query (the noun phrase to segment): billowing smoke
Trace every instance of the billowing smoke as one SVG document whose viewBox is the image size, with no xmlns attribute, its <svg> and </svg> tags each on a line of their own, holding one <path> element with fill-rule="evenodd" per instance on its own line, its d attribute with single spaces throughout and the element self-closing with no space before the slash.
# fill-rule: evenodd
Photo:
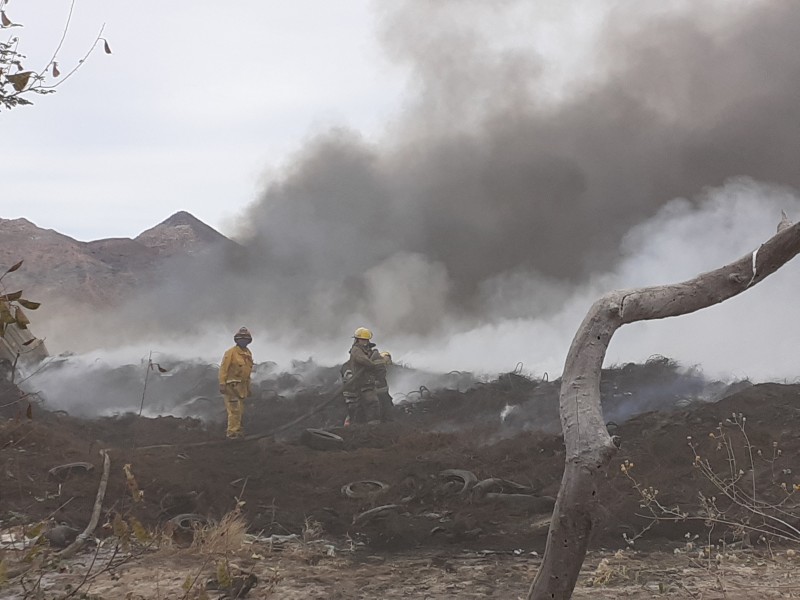
<svg viewBox="0 0 800 600">
<path fill-rule="evenodd" d="M 510 0 L 489 3 L 446 0 L 436 3 L 409 1 L 381 5 L 380 25 L 387 55 L 408 73 L 407 102 L 379 137 L 368 138 L 343 126 L 318 133 L 293 155 L 236 224 L 239 249 L 176 268 L 166 284 L 127 307 L 129 328 L 117 334 L 135 339 L 140 332 L 191 335 L 228 334 L 244 322 L 257 331 L 256 340 L 269 340 L 269 352 L 339 360 L 354 326 L 368 325 L 407 362 L 435 369 L 510 370 L 521 361 L 530 372 L 559 372 L 569 341 L 590 302 L 610 288 L 672 282 L 740 258 L 773 233 L 782 208 L 800 217 L 800 205 L 790 190 L 800 187 L 800 102 L 800 53 L 790 51 L 800 35 L 800 3 L 677 2 L 601 9 L 588 2 L 569 8 Z M 656 352 L 725 369 L 726 360 L 748 366 L 750 376 L 782 374 L 789 363 L 759 353 L 787 328 L 771 328 L 767 320 L 791 310 L 798 287 L 790 273 L 780 273 L 743 297 L 662 328 L 659 323 L 632 327 L 612 346 L 610 359 L 640 359 Z M 736 357 L 734 339 L 753 351 Z"/>
<path fill-rule="evenodd" d="M 343 282 L 350 291 L 345 304 L 367 299 L 352 279 L 362 283 L 364 274 L 398 253 L 416 253 L 446 272 L 448 308 L 484 314 L 486 281 L 510 273 L 578 282 L 618 256 L 620 236 L 675 197 L 690 198 L 737 175 L 797 187 L 800 140 L 787 125 L 800 118 L 800 60 L 784 52 L 800 31 L 800 6 L 755 3 L 748 12 L 703 6 L 653 15 L 622 10 L 609 13 L 585 72 L 597 74 L 566 88 L 558 102 L 544 100 L 539 88 L 548 82 L 541 57 L 523 44 L 506 47 L 495 40 L 509 28 L 499 26 L 498 10 L 509 18 L 523 10 L 522 3 L 398 2 L 384 16 L 385 37 L 392 56 L 407 65 L 414 94 L 408 106 L 379 142 L 371 142 L 350 131 L 333 130 L 311 141 L 246 214 L 246 243 L 259 249 L 274 270 L 313 281 Z"/>
</svg>

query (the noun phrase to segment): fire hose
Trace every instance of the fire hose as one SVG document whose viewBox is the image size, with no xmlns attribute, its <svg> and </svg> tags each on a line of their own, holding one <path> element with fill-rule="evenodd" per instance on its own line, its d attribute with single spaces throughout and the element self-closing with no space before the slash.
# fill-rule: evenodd
<svg viewBox="0 0 800 600">
<path fill-rule="evenodd" d="M 272 429 L 267 432 L 247 435 L 240 439 L 238 443 L 245 442 L 254 441 L 272 436 L 282 432 L 315 415 L 334 402 L 338 400 L 343 392 L 347 390 L 353 380 L 352 379 L 340 385 L 330 398 L 319 404 L 307 412 L 289 422 Z M 134 448 L 134 450 L 148 450 L 177 447 L 194 447 L 220 445 L 230 444 L 230 440 L 206 440 L 208 441 L 185 443 L 161 444 Z"/>
</svg>

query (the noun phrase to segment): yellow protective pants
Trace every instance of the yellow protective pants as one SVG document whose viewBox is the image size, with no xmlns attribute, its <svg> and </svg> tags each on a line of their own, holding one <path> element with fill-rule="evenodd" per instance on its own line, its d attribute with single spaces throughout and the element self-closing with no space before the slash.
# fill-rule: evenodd
<svg viewBox="0 0 800 600">
<path fill-rule="evenodd" d="M 226 393 L 224 396 L 225 405 L 227 413 L 227 428 L 226 435 L 229 439 L 243 436 L 242 426 L 243 406 L 244 399 L 239 398 L 238 394 L 230 394 Z"/>
</svg>

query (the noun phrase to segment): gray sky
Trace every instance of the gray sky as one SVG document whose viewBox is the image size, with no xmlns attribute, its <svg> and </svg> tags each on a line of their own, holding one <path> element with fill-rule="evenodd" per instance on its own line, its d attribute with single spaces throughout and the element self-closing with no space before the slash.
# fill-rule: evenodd
<svg viewBox="0 0 800 600">
<path fill-rule="evenodd" d="M 52 95 L 34 97 L 35 105 L 0 114 L 4 156 L 0 164 L 0 217 L 23 217 L 81 240 L 120 236 L 132 237 L 178 210 L 188 210 L 212 226 L 225 230 L 225 221 L 254 199 L 258 189 L 307 136 L 334 123 L 345 123 L 369 135 L 379 130 L 399 100 L 404 74 L 386 60 L 376 41 L 375 14 L 367 1 L 328 2 L 309 0 L 286 2 L 251 0 L 223 3 L 202 0 L 159 2 L 108 2 L 100 0 L 78 0 L 65 44 L 58 56 L 62 74 L 76 64 L 102 27 L 114 54 L 106 56 L 99 47 L 81 69 Z M 46 10 L 43 2 L 10 2 L 8 15 L 25 28 L 2 31 L 2 35 L 18 34 L 32 69 L 47 64 L 61 34 L 69 8 L 68 0 L 48 0 Z"/>
</svg>

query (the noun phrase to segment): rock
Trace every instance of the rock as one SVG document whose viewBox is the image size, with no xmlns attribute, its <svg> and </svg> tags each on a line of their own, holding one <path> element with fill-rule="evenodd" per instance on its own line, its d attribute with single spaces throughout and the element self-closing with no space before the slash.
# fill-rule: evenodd
<svg viewBox="0 0 800 600">
<path fill-rule="evenodd" d="M 74 542 L 77 537 L 80 533 L 80 531 L 66 525 L 58 525 L 43 533 L 41 536 L 47 539 L 51 546 L 59 548 L 65 548 Z"/>
</svg>

